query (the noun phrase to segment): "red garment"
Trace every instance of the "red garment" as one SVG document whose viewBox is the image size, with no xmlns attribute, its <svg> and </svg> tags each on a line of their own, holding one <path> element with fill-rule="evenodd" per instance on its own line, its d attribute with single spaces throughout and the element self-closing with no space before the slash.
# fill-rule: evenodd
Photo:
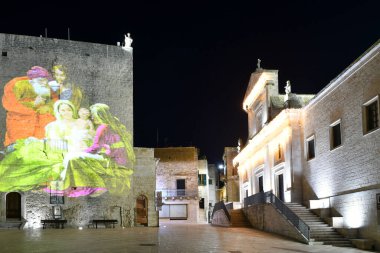
<svg viewBox="0 0 380 253">
<path fill-rule="evenodd" d="M 31 108 L 26 107 L 18 101 L 13 91 L 16 82 L 23 80 L 28 80 L 28 77 L 24 76 L 25 77 L 18 77 L 11 80 L 5 85 L 4 90 L 4 94 L 2 100 L 3 106 L 7 112 L 6 123 L 6 131 L 4 145 L 7 146 L 12 143 L 19 139 L 23 139 L 29 137 L 34 137 L 42 139 L 45 135 L 45 126 L 49 123 L 55 120 L 55 117 L 49 113 L 45 114 L 40 114 Z M 55 102 L 58 98 L 56 94 L 52 92 L 52 98 Z"/>
</svg>

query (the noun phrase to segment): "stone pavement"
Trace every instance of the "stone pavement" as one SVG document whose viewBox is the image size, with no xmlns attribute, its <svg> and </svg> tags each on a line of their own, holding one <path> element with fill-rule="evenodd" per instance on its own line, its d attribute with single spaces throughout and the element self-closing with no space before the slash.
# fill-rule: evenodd
<svg viewBox="0 0 380 253">
<path fill-rule="evenodd" d="M 296 252 L 300 253 L 315 252 L 337 252 L 348 253 L 369 252 L 351 248 L 343 248 L 321 245 L 311 246 L 296 242 L 289 239 L 249 228 L 233 228 L 217 227 L 205 224 L 161 223 L 160 227 L 144 227 L 105 229 L 56 229 L 12 230 L 0 230 L 0 253 L 36 252 L 41 253 L 46 252 L 50 253 L 61 252 L 69 253 L 80 252 L 90 253 L 101 252 L 113 253 L 124 252 L 164 253 L 179 252 L 203 252 L 252 253 L 256 252 L 265 253 L 285 253 Z"/>
</svg>

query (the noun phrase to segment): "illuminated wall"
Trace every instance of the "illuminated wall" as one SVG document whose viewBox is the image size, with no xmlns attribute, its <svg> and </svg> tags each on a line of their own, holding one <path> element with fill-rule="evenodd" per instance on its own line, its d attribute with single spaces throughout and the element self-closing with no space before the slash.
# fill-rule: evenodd
<svg viewBox="0 0 380 253">
<path fill-rule="evenodd" d="M 226 187 L 227 201 L 230 202 L 240 202 L 240 198 L 239 179 L 237 171 L 237 167 L 233 166 L 233 159 L 237 156 L 238 152 L 236 147 L 225 147 L 224 149 L 224 153 L 223 158 L 225 166 L 226 172 L 225 178 L 226 182 Z"/>
<path fill-rule="evenodd" d="M 289 101 L 284 101 L 285 96 L 279 94 L 278 85 L 278 71 L 258 68 L 251 76 L 243 103 L 243 109 L 248 113 L 249 133 L 249 141 L 233 161 L 235 166 L 238 166 L 240 185 L 240 202 L 248 195 L 249 196 L 259 192 L 259 177 L 263 180 L 263 191 L 272 191 L 286 202 L 300 202 L 302 199 L 301 187 L 303 162 L 301 154 L 303 149 L 302 136 L 302 109 L 286 109 L 285 102 L 290 102 L 297 104 L 301 107 L 313 96 L 291 94 Z"/>
<path fill-rule="evenodd" d="M 138 155 L 145 154 L 133 164 L 133 157 L 128 157 L 126 162 L 112 151 L 125 148 L 128 142 L 129 154 L 133 154 L 133 57 L 131 52 L 115 46 L 38 37 L 0 34 L 0 94 L 3 98 L 0 108 L 0 144 L 2 152 L 0 180 L 5 178 L 8 188 L 2 190 L 1 197 L 11 191 L 23 192 L 22 217 L 28 220 L 27 227 L 39 227 L 39 217 L 50 218 L 52 204 L 49 195 L 64 195 L 63 212 L 70 226 L 81 226 L 92 218 L 113 217 L 121 221 L 119 207 L 127 217 L 123 220 L 124 226 L 128 219 L 133 226 L 135 199 L 141 194 L 146 195 L 149 201 L 150 209 L 154 211 L 154 193 L 155 184 L 154 171 L 155 165 L 152 151 L 147 156 L 145 151 L 139 150 Z M 120 123 L 110 122 L 104 130 L 111 130 L 126 138 L 122 140 L 101 134 L 100 122 L 95 122 L 96 117 L 91 116 L 87 119 L 94 127 L 93 131 L 89 127 L 84 127 L 86 120 L 80 122 L 79 115 L 81 106 L 88 109 L 99 103 L 107 105 L 107 114 L 118 118 Z M 15 187 L 10 178 L 12 168 L 21 168 L 19 175 L 27 175 Z M 60 85 L 60 76 L 54 72 L 53 66 L 63 65 L 66 85 Z M 0 221 L 5 219 L 5 201 L 0 202 Z M 147 172 L 133 174 L 134 164 Z M 96 135 L 102 140 L 97 147 L 90 147 L 95 143 Z M 83 194 L 70 196 L 70 191 L 81 190 Z M 146 185 L 133 188 L 136 182 L 146 181 Z M 83 174 L 82 180 L 74 175 L 76 170 Z M 72 103 L 57 103 L 54 108 L 56 101 L 70 100 Z M 91 192 L 95 188 L 105 188 L 105 191 Z M 119 188 L 120 192 L 111 192 L 110 188 Z M 49 73 L 37 68 L 32 71 L 34 66 L 42 67 Z M 71 111 L 71 116 L 65 116 L 65 110 Z M 157 225 L 153 218 L 148 224 Z M 49 173 L 44 173 L 47 167 L 51 167 Z M 28 167 L 33 167 L 33 171 L 26 172 Z M 67 87 L 72 96 L 67 96 Z M 33 173 L 40 176 L 32 178 Z M 116 182 L 118 178 L 122 178 L 121 182 Z M 91 114 L 98 114 L 93 109 Z M 118 131 L 124 127 L 126 131 Z M 147 180 L 139 180 L 143 176 Z"/>
<path fill-rule="evenodd" d="M 167 208 L 172 208 L 176 209 L 176 207 L 187 209 L 187 216 L 186 221 L 192 223 L 197 223 L 199 218 L 199 205 L 198 174 L 198 153 L 196 148 L 192 147 L 169 147 L 167 148 L 154 148 L 154 157 L 156 158 L 158 163 L 156 173 L 156 187 L 157 191 L 162 191 L 163 201 L 164 205 L 160 213 L 160 217 L 168 218 Z M 183 182 L 179 185 L 178 181 Z M 204 165 L 207 166 L 206 162 Z"/>
<path fill-rule="evenodd" d="M 88 104 L 92 104 L 101 102 L 110 106 L 111 110 L 121 121 L 132 134 L 133 132 L 133 58 L 132 53 L 124 50 L 120 47 L 93 43 L 71 41 L 27 36 L 4 34 L 0 34 L 0 49 L 2 53 L 0 56 L 0 85 L 1 83 L 0 95 L 3 95 L 3 88 L 6 83 L 14 77 L 25 76 L 27 71 L 33 66 L 42 66 L 49 70 L 54 65 L 61 64 L 67 67 L 68 75 L 70 79 L 75 81 L 87 96 Z M 0 119 L 1 129 L 5 129 L 5 110 L 0 110 Z M 3 131 L 0 138 L 4 138 Z"/>
<path fill-rule="evenodd" d="M 366 133 L 363 123 L 366 119 L 365 112 L 365 103 L 378 98 L 380 91 L 380 44 L 377 43 L 319 93 L 315 99 L 304 109 L 305 119 L 305 137 L 314 136 L 315 140 L 315 158 L 305 161 L 305 174 L 304 200 L 328 198 L 331 206 L 335 210 L 344 217 L 344 226 L 354 228 L 360 228 L 360 236 L 372 238 L 377 240 L 377 248 L 380 248 L 378 215 L 376 207 L 376 194 L 380 193 L 380 161 L 379 157 L 380 151 L 380 129 L 376 129 L 370 132 Z M 335 148 L 331 146 L 332 141 L 331 126 L 336 122 L 340 122 L 341 130 L 341 145 Z"/>
<path fill-rule="evenodd" d="M 8 35 L 2 35 L 1 49 L 2 53 L 1 79 L 3 87 L 2 103 L 4 114 L 0 115 L 0 122 L 6 122 L 0 137 L 4 140 L 4 157 L 0 163 L 0 192 L 24 191 L 47 187 L 49 191 L 73 197 L 96 194 L 90 191 L 103 192 L 112 185 L 129 183 L 129 178 L 133 171 L 134 156 L 133 151 L 133 133 L 126 129 L 125 125 L 114 117 L 133 119 L 131 102 L 126 99 L 131 98 L 132 88 L 128 89 L 128 79 L 131 86 L 131 64 L 119 64 L 120 53 L 126 59 L 125 51 L 118 47 L 104 46 L 97 46 L 87 43 L 73 43 L 69 41 Z M 126 108 L 131 114 L 127 116 L 124 110 Z M 116 178 L 125 178 L 117 183 Z M 27 48 L 20 46 L 28 44 Z M 116 170 L 109 170 L 112 166 Z M 119 55 L 114 54 L 119 50 Z M 128 97 L 122 96 L 129 93 Z"/>
</svg>

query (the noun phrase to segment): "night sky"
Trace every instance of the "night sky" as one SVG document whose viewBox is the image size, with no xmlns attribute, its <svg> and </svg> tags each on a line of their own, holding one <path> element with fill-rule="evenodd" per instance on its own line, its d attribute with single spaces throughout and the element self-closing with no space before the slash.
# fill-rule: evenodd
<svg viewBox="0 0 380 253">
<path fill-rule="evenodd" d="M 46 27 L 48 37 L 67 39 L 67 30 L 69 26 L 71 40 L 83 41 L 114 45 L 124 39 L 124 34 L 131 33 L 134 51 L 134 135 L 135 147 L 195 146 L 200 149 L 200 155 L 207 157 L 209 163 L 221 163 L 224 146 L 236 146 L 238 138 L 247 139 L 247 117 L 241 106 L 251 73 L 255 71 L 258 57 L 262 60 L 261 66 L 266 69 L 278 69 L 280 93 L 284 93 L 285 81 L 290 80 L 292 84 L 292 92 L 300 94 L 317 93 L 380 38 L 380 1 L 304 1 L 178 1 L 162 4 L 137 1 L 114 4 L 110 1 L 81 3 L 83 1 L 69 2 L 31 2 L 24 4 L 15 1 L 1 4 L 0 32 L 35 36 L 44 35 Z"/>
</svg>

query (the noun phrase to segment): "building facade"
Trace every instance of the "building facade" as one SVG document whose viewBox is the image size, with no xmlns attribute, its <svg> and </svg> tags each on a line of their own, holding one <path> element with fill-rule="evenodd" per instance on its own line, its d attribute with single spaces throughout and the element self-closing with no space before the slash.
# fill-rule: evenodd
<svg viewBox="0 0 380 253">
<path fill-rule="evenodd" d="M 327 205 L 332 209 L 335 216 L 343 217 L 343 227 L 358 229 L 358 237 L 376 239 L 376 248 L 380 250 L 380 135 L 379 122 L 380 66 L 380 45 L 379 41 L 368 50 L 317 95 L 303 110 L 304 126 L 304 151 L 302 155 L 304 159 L 304 178 L 303 187 L 304 201 L 319 200 L 319 206 Z"/>
<path fill-rule="evenodd" d="M 192 147 L 171 147 L 167 148 L 154 148 L 154 156 L 157 160 L 156 181 L 156 191 L 161 193 L 162 199 L 162 205 L 159 214 L 160 220 L 170 221 L 171 220 L 184 220 L 190 223 L 195 223 L 199 222 L 200 202 L 198 191 L 198 168 L 199 164 L 198 157 L 198 152 L 196 148 Z"/>
<path fill-rule="evenodd" d="M 208 164 L 208 169 L 209 183 L 208 181 L 209 187 L 209 200 L 208 205 L 212 207 L 216 204 L 215 203 L 219 202 L 219 193 L 218 195 L 219 187 L 219 174 L 216 166 L 214 165 L 216 164 Z"/>
<path fill-rule="evenodd" d="M 0 109 L 0 136 L 1 146 L 0 177 L 2 188 L 0 195 L 0 221 L 4 223 L 10 220 L 22 220 L 26 228 L 37 228 L 42 226 L 41 219 L 54 219 L 53 210 L 58 210 L 59 218 L 67 220 L 67 225 L 73 227 L 85 227 L 94 219 L 116 219 L 120 226 L 133 226 L 137 224 L 158 226 L 158 218 L 155 209 L 155 162 L 152 149 L 133 149 L 133 57 L 131 48 L 48 38 L 0 34 L 0 79 L 2 102 Z M 98 128 L 107 121 L 110 131 L 108 136 L 114 135 L 115 140 L 107 144 L 104 138 L 106 127 Z M 115 158 L 116 149 L 128 150 L 128 157 Z M 90 112 L 97 119 L 97 123 L 91 120 Z M 95 142 L 95 136 L 98 136 L 97 147 L 93 146 Z M 114 121 L 110 115 L 117 117 L 121 121 Z M 65 110 L 69 110 L 69 116 L 65 116 Z M 119 192 L 113 195 L 111 188 Z M 83 114 L 78 110 L 85 107 Z M 101 113 L 110 117 L 104 119 Z M 46 170 L 49 166 L 56 169 Z M 114 169 L 109 170 L 111 163 Z M 76 176 L 77 171 L 82 177 Z"/>
<path fill-rule="evenodd" d="M 198 182 L 199 204 L 199 212 L 198 223 L 207 222 L 208 218 L 209 209 L 210 197 L 210 186 L 209 181 L 210 179 L 207 160 L 205 159 L 200 159 L 202 160 L 198 160 Z"/>
<path fill-rule="evenodd" d="M 240 152 L 233 161 L 233 166 L 238 167 L 239 178 L 240 182 L 240 200 L 259 192 L 273 191 L 280 199 L 286 202 L 298 202 L 302 201 L 302 167 L 303 159 L 301 155 L 303 146 L 302 137 L 302 107 L 314 96 L 310 95 L 297 95 L 290 92 L 284 95 L 279 94 L 278 85 L 278 71 L 258 68 L 251 76 L 243 104 L 243 109 L 248 113 L 249 129 L 249 139 L 247 144 Z"/>
<path fill-rule="evenodd" d="M 380 45 L 379 41 L 352 64 L 315 96 L 292 94 L 289 81 L 285 87 L 285 95 L 278 95 L 277 71 L 258 69 L 252 74 L 243 103 L 243 108 L 248 113 L 249 127 L 249 141 L 234 160 L 234 165 L 238 167 L 240 182 L 240 195 L 242 200 L 246 197 L 264 191 L 271 191 L 284 202 L 292 202 L 301 203 L 312 209 L 327 209 L 330 216 L 340 217 L 343 221 L 339 226 L 358 231 L 355 237 L 375 240 L 376 250 L 380 248 L 379 234 L 380 222 L 380 155 L 379 105 L 380 83 Z"/>
<path fill-rule="evenodd" d="M 233 165 L 233 160 L 236 156 L 238 153 L 238 148 L 234 147 L 225 147 L 224 150 L 223 160 L 224 162 L 224 181 L 226 193 L 225 192 L 226 197 L 225 201 L 228 202 L 240 202 L 239 177 L 237 167 Z"/>
</svg>

